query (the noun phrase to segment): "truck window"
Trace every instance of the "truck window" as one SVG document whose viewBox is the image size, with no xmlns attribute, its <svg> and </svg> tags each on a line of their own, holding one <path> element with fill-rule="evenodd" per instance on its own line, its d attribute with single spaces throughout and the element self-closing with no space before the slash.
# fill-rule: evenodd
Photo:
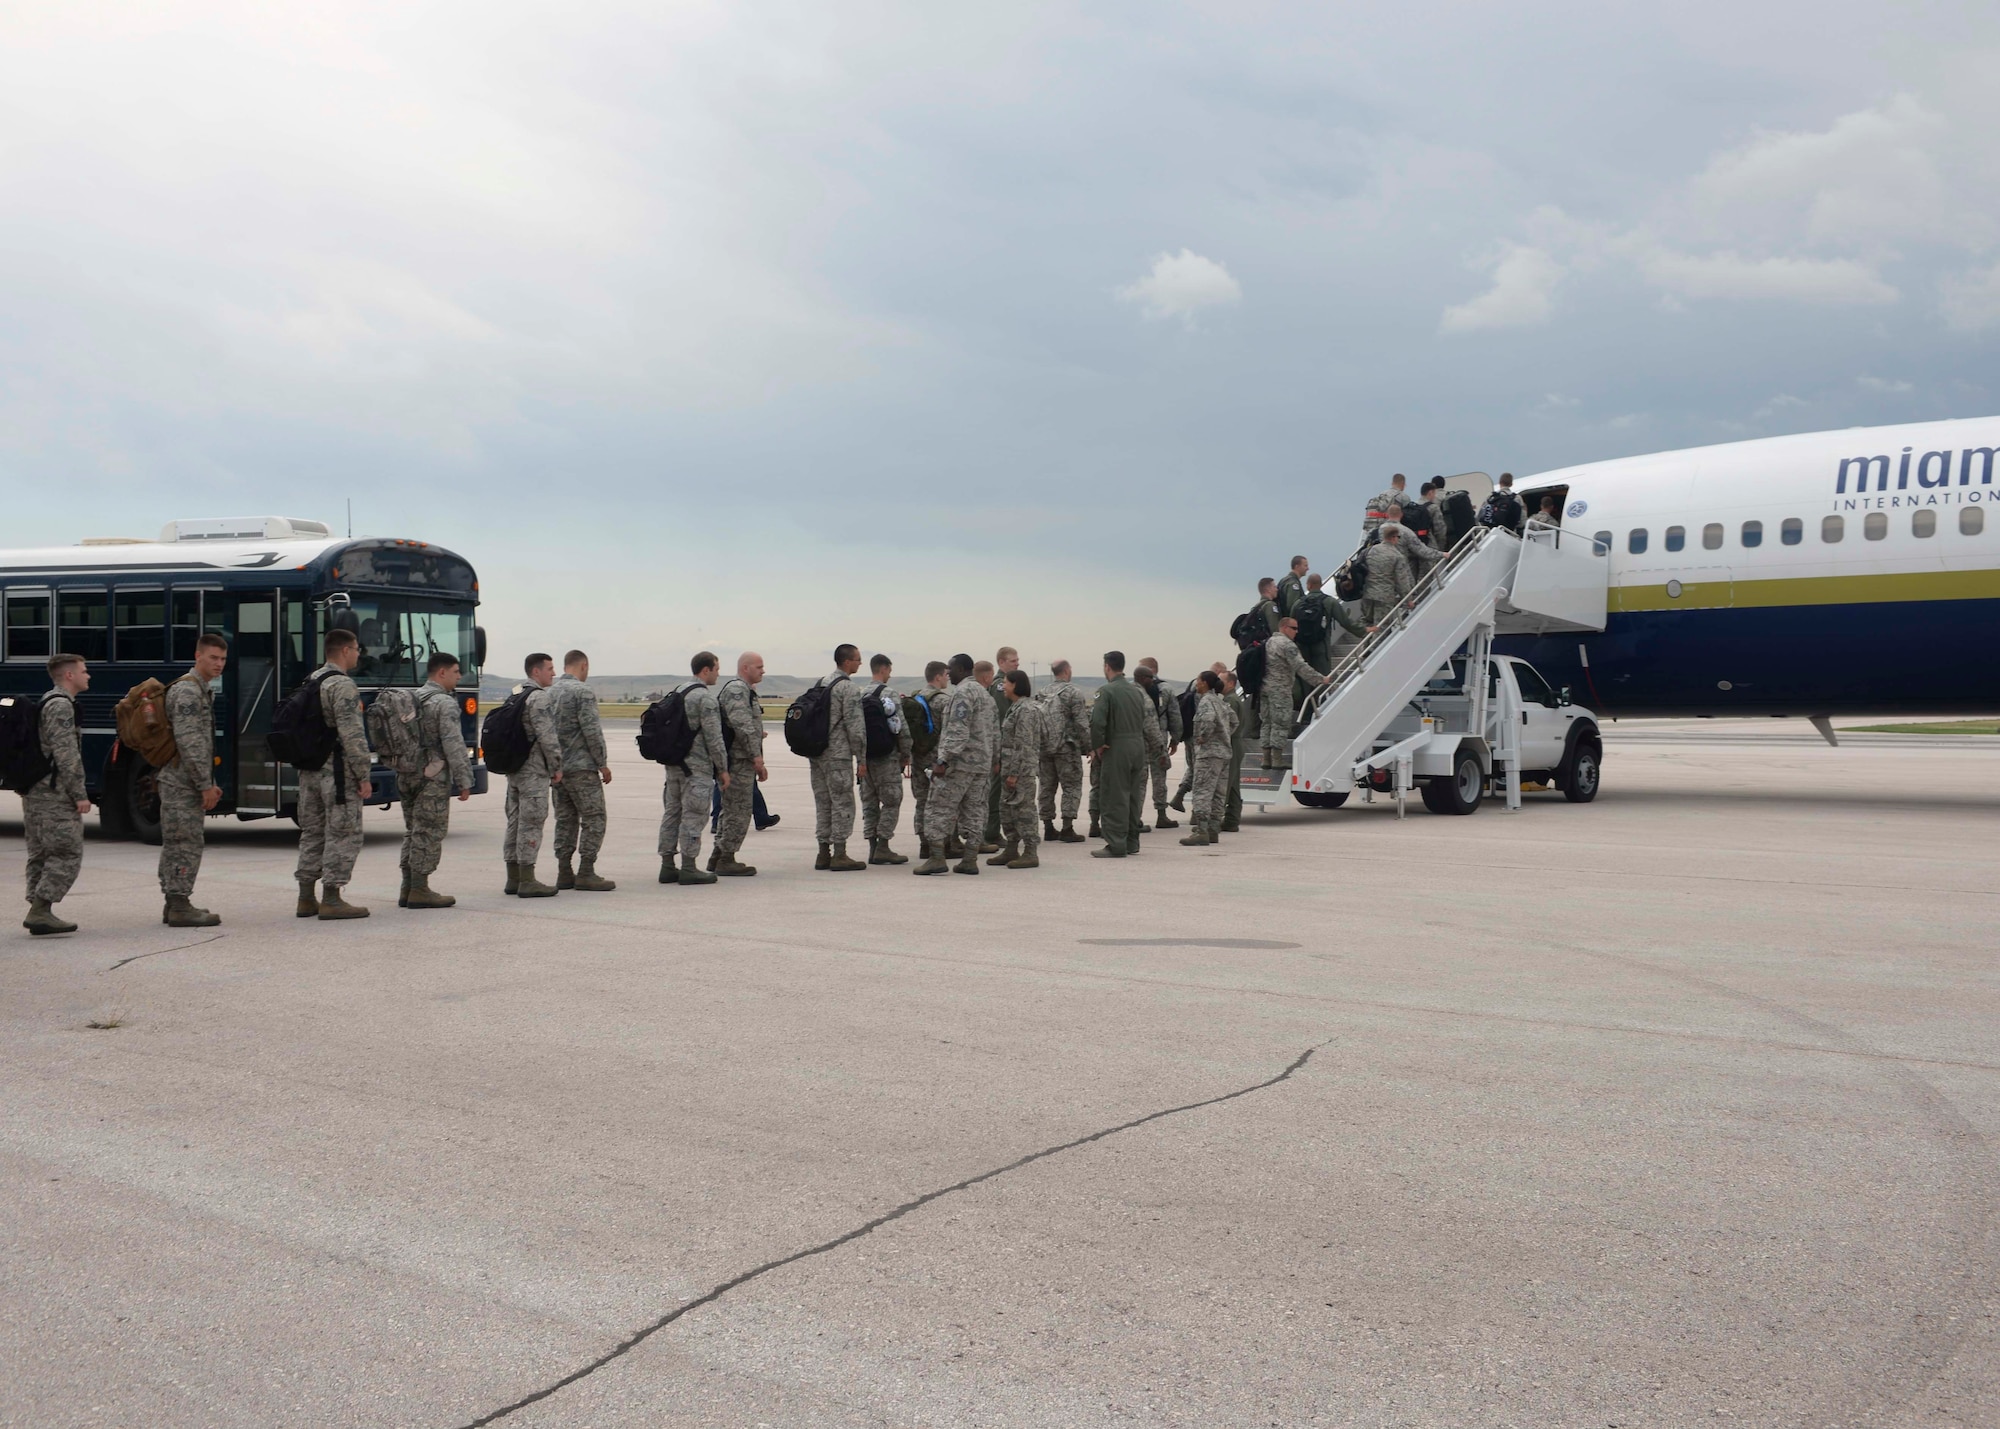
<svg viewBox="0 0 2000 1429">
<path fill-rule="evenodd" d="M 1553 690 L 1534 668 L 1517 660 L 1511 666 L 1523 704 L 1539 704 L 1551 708 L 1558 707 L 1559 702 Z"/>
</svg>

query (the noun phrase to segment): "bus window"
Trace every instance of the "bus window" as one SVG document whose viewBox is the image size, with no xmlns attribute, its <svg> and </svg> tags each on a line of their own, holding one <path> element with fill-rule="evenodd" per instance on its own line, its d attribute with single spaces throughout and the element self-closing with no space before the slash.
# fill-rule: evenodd
<svg viewBox="0 0 2000 1429">
<path fill-rule="evenodd" d="M 266 593 L 244 595 L 237 606 L 235 627 L 231 644 L 231 658 L 270 660 L 274 654 L 273 617 L 272 596 Z"/>
<path fill-rule="evenodd" d="M 194 657 L 197 639 L 204 630 L 204 592 L 200 590 L 177 590 L 171 592 L 169 602 L 171 621 L 171 657 L 174 662 L 191 662 Z M 210 594 L 212 608 L 210 614 L 219 615 L 221 602 L 218 591 Z"/>
<path fill-rule="evenodd" d="M 1844 537 L 1844 518 L 1839 515 L 1829 515 L 1823 518 L 1821 525 L 1821 538 L 1823 543 L 1832 544 L 1841 542 Z"/>
<path fill-rule="evenodd" d="M 1931 509 L 1919 509 L 1912 514 L 1912 535 L 1921 538 L 1934 537 L 1936 530 L 1936 511 Z"/>
<path fill-rule="evenodd" d="M 1647 550 L 1648 534 L 1646 528 L 1632 528 L 1628 534 L 1628 552 L 1635 554 L 1643 553 Z"/>
<path fill-rule="evenodd" d="M 1593 549 L 1595 554 L 1599 556 L 1607 556 L 1613 544 L 1614 538 L 1613 532 L 1607 530 L 1595 533 L 1593 540 Z"/>
<path fill-rule="evenodd" d="M 31 592 L 8 592 L 5 598 L 5 656 L 9 659 L 45 660 L 53 653 L 50 641 L 50 618 L 51 596 L 45 591 Z"/>
<path fill-rule="evenodd" d="M 1965 506 L 1960 509 L 1958 523 L 1960 533 L 1966 535 L 1977 535 L 1983 530 L 1984 521 L 1983 508 L 1978 506 Z"/>
<path fill-rule="evenodd" d="M 1864 520 L 1864 538 L 1871 541 L 1881 540 L 1886 537 L 1888 524 L 1886 513 L 1874 512 L 1867 515 Z"/>
<path fill-rule="evenodd" d="M 1746 548 L 1754 548 L 1760 546 L 1763 532 L 1762 521 L 1750 520 L 1742 524 L 1740 537 L 1742 546 Z"/>
<path fill-rule="evenodd" d="M 1785 545 L 1797 545 L 1801 543 L 1803 538 L 1803 522 L 1798 518 L 1786 518 L 1781 525 L 1781 542 Z"/>
<path fill-rule="evenodd" d="M 113 620 L 115 633 L 114 656 L 119 662 L 164 663 L 167 657 L 166 606 L 165 592 L 160 589 L 121 589 L 115 591 Z"/>
<path fill-rule="evenodd" d="M 362 653 L 353 677 L 362 684 L 419 686 L 424 683 L 429 655 L 440 650 L 457 656 L 468 676 L 473 675 L 474 626 L 471 606 L 417 597 L 354 595 L 350 609 L 358 624 Z"/>
<path fill-rule="evenodd" d="M 1670 552 L 1679 552 L 1685 547 L 1685 527 L 1676 525 L 1666 529 L 1664 539 L 1665 549 Z"/>
<path fill-rule="evenodd" d="M 1723 543 L 1724 529 L 1721 523 L 1708 523 L 1703 530 L 1703 549 L 1713 550 L 1720 549 Z"/>
<path fill-rule="evenodd" d="M 79 655 L 88 661 L 108 660 L 110 642 L 108 596 L 105 590 L 64 589 L 57 596 L 59 647 L 62 652 Z"/>
</svg>

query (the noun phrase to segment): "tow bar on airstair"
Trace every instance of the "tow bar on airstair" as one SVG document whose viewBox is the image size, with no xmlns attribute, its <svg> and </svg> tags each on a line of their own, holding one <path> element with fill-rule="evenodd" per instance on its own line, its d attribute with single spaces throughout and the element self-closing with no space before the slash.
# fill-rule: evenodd
<svg viewBox="0 0 2000 1429">
<path fill-rule="evenodd" d="M 1387 790 L 1401 808 L 1409 791 L 1422 785 L 1427 806 L 1470 810 L 1493 781 L 1501 781 L 1509 811 L 1520 808 L 1520 710 L 1513 682 L 1488 675 L 1494 635 L 1604 629 L 1608 564 L 1586 540 L 1551 529 L 1531 529 L 1525 538 L 1503 530 L 1482 527 L 1466 535 L 1362 641 L 1345 654 L 1299 707 L 1290 769 L 1256 769 L 1257 756 L 1248 757 L 1241 792 L 1245 803 L 1269 805 L 1297 794 L 1304 803 L 1333 807 L 1360 785 L 1373 798 L 1376 770 L 1388 770 Z M 1452 661 L 1464 649 L 1462 671 Z"/>
</svg>

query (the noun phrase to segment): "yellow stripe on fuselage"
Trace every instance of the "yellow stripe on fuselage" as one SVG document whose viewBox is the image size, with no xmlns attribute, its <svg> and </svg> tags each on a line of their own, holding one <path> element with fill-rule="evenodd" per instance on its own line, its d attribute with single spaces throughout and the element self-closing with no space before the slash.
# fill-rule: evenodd
<svg viewBox="0 0 2000 1429">
<path fill-rule="evenodd" d="M 1984 569 L 1842 576 L 1685 582 L 1678 597 L 1669 596 L 1666 584 L 1616 585 L 1609 590 L 1608 608 L 1612 613 L 1731 607 L 1743 608 L 2000 599 L 2000 569 Z"/>
</svg>

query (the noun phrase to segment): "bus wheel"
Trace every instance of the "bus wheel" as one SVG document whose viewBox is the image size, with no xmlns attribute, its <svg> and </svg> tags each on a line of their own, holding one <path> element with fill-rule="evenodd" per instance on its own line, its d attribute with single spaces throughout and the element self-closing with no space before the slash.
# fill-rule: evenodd
<svg viewBox="0 0 2000 1429">
<path fill-rule="evenodd" d="M 158 846 L 162 843 L 160 802 L 156 770 L 141 758 L 124 761 L 119 782 L 124 826 L 128 835 L 147 845 Z"/>
</svg>

